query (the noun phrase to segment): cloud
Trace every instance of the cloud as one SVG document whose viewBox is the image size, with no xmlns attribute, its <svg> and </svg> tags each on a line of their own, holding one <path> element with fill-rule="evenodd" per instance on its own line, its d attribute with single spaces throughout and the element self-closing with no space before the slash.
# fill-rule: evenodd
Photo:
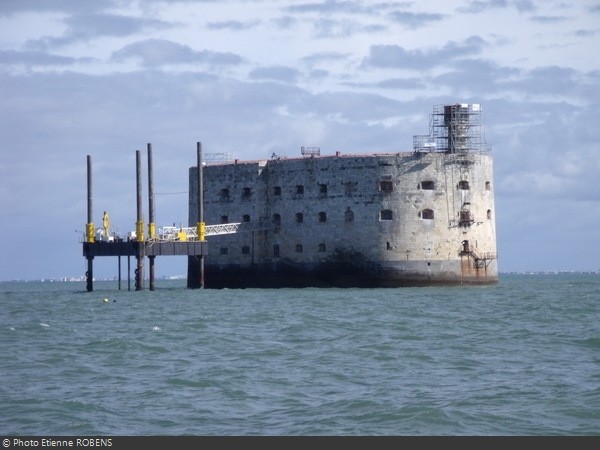
<svg viewBox="0 0 600 450">
<path fill-rule="evenodd" d="M 474 13 L 480 13 L 495 9 L 503 9 L 511 7 L 515 8 L 520 12 L 535 11 L 535 6 L 531 0 L 489 0 L 485 1 L 479 0 L 472 0 L 467 2 L 467 6 L 457 8 L 457 12 Z"/>
<path fill-rule="evenodd" d="M 310 65 L 320 64 L 322 63 L 327 64 L 332 62 L 343 61 L 347 59 L 351 56 L 351 53 L 333 52 L 318 52 L 309 55 L 302 58 L 302 60 Z"/>
<path fill-rule="evenodd" d="M 502 82 L 501 87 L 505 90 L 510 90 L 517 91 L 531 95 L 561 96 L 562 97 L 567 96 L 573 99 L 580 99 L 584 100 L 587 94 L 583 95 L 585 91 L 586 82 L 581 83 L 580 78 L 585 76 L 570 68 L 555 66 L 537 67 L 527 72 L 523 76 L 518 79 Z"/>
<path fill-rule="evenodd" d="M 580 29 L 575 32 L 576 36 L 585 38 L 594 36 L 600 32 L 600 29 L 591 29 L 593 30 L 587 29 Z"/>
<path fill-rule="evenodd" d="M 134 34 L 144 30 L 158 30 L 173 26 L 167 22 L 160 20 L 135 17 L 111 14 L 79 14 L 65 19 L 65 23 L 69 26 L 71 34 L 75 36 L 82 36 L 86 38 L 100 36 L 126 36 Z"/>
<path fill-rule="evenodd" d="M 353 35 L 357 33 L 374 33 L 386 30 L 386 26 L 375 24 L 370 24 L 364 25 L 359 22 L 350 20 L 341 20 L 319 19 L 312 22 L 315 37 L 320 38 L 345 38 Z"/>
<path fill-rule="evenodd" d="M 117 62 L 133 59 L 139 60 L 144 67 L 158 67 L 170 64 L 207 64 L 220 66 L 236 65 L 242 63 L 242 58 L 238 55 L 231 53 L 214 52 L 206 50 L 200 51 L 196 51 L 188 46 L 162 39 L 148 39 L 130 44 L 117 51 L 112 54 L 112 59 Z"/>
<path fill-rule="evenodd" d="M 404 11 L 395 11 L 388 14 L 388 17 L 394 22 L 405 26 L 411 29 L 415 29 L 426 26 L 432 22 L 437 22 L 442 20 L 448 16 L 437 13 L 416 13 Z"/>
<path fill-rule="evenodd" d="M 431 84 L 437 86 L 443 86 L 451 88 L 451 92 L 461 95 L 471 95 L 475 96 L 480 93 L 491 94 L 496 93 L 500 90 L 500 86 L 503 82 L 507 82 L 515 77 L 519 77 L 523 74 L 519 69 L 501 66 L 490 61 L 478 59 L 459 59 L 450 64 L 451 69 L 443 72 L 435 76 L 431 79 Z"/>
<path fill-rule="evenodd" d="M 108 14 L 77 14 L 63 19 L 68 28 L 63 35 L 59 37 L 47 36 L 34 40 L 28 41 L 27 48 L 42 50 L 52 47 L 59 46 L 66 46 L 81 41 L 87 41 L 103 37 L 121 37 L 134 35 L 143 31 L 164 29 L 174 26 L 166 22 L 160 20 L 140 18 L 120 15 Z"/>
<path fill-rule="evenodd" d="M 362 65 L 364 67 L 381 67 L 394 68 L 415 69 L 422 70 L 445 64 L 459 57 L 467 55 L 480 53 L 487 44 L 485 40 L 478 36 L 471 36 L 461 43 L 450 41 L 439 49 L 419 50 L 407 50 L 397 45 L 375 45 L 371 46 L 369 56 L 364 59 Z"/>
<path fill-rule="evenodd" d="M 74 58 L 37 51 L 0 50 L 0 65 L 11 66 L 20 65 L 24 65 L 28 67 L 39 66 L 66 66 L 81 62 L 91 62 L 93 58 Z"/>
<path fill-rule="evenodd" d="M 50 1 L 28 0 L 2 0 L 0 10 L 0 16 L 6 16 L 22 12 L 63 12 L 67 13 L 101 11 L 118 6 L 118 2 L 114 0 L 96 0 L 92 1 L 68 0 L 54 0 Z"/>
<path fill-rule="evenodd" d="M 381 81 L 374 85 L 381 88 L 392 89 L 403 89 L 407 90 L 412 89 L 422 89 L 426 87 L 426 83 L 423 82 L 422 78 L 394 78 Z"/>
<path fill-rule="evenodd" d="M 564 22 L 568 20 L 569 20 L 569 18 L 565 16 L 547 16 L 538 15 L 534 16 L 531 16 L 528 20 L 542 24 L 554 24 Z"/>
<path fill-rule="evenodd" d="M 235 20 L 227 20 L 229 21 L 213 22 L 207 22 L 207 28 L 211 30 L 223 30 L 240 31 L 255 28 L 261 25 L 261 21 L 257 20 L 242 22 Z"/>
<path fill-rule="evenodd" d="M 295 83 L 301 74 L 299 70 L 293 68 L 282 66 L 272 66 L 270 67 L 261 67 L 254 69 L 249 73 L 249 77 L 254 80 L 271 80 L 289 83 Z"/>
<path fill-rule="evenodd" d="M 327 0 L 320 3 L 305 3 L 296 5 L 292 5 L 285 8 L 285 11 L 289 13 L 317 13 L 321 14 L 346 13 L 363 13 L 367 11 L 359 2 L 353 1 L 347 1 Z"/>
</svg>

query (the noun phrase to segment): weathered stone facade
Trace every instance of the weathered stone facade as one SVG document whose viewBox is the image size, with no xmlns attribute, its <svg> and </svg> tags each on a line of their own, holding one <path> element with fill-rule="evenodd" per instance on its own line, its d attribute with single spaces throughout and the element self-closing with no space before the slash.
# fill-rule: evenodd
<svg viewBox="0 0 600 450">
<path fill-rule="evenodd" d="M 405 152 L 388 154 L 319 156 L 207 165 L 203 168 L 204 220 L 206 224 L 249 222 L 248 231 L 208 237 L 209 254 L 205 259 L 205 287 L 358 286 L 370 287 L 472 283 L 494 283 L 498 280 L 492 156 L 488 153 Z M 198 167 L 191 167 L 190 175 L 189 225 L 195 226 L 198 219 Z M 190 257 L 188 267 L 188 287 L 198 287 L 199 262 L 195 257 Z"/>
</svg>

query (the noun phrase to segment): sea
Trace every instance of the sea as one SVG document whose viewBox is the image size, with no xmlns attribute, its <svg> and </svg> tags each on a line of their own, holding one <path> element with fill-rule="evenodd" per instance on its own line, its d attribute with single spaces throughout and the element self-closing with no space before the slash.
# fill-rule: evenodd
<svg viewBox="0 0 600 450">
<path fill-rule="evenodd" d="M 184 280 L 156 280 L 156 290 L 130 290 L 114 281 L 95 281 L 93 292 L 86 292 L 85 282 L 0 282 L 0 435 L 119 436 L 600 436 L 600 273 L 551 273 L 547 274 L 501 274 L 498 285 L 370 289 L 186 289 Z"/>
</svg>

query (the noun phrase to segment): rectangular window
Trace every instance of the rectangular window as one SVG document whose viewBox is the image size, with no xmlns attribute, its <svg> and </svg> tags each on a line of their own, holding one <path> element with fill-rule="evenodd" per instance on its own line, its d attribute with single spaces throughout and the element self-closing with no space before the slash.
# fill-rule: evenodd
<svg viewBox="0 0 600 450">
<path fill-rule="evenodd" d="M 383 180 L 379 182 L 379 188 L 381 192 L 392 192 L 393 190 L 393 182 L 390 180 Z"/>
<path fill-rule="evenodd" d="M 352 196 L 355 191 L 357 191 L 357 182 L 346 182 L 345 184 L 344 182 L 345 194 L 348 196 Z"/>
</svg>

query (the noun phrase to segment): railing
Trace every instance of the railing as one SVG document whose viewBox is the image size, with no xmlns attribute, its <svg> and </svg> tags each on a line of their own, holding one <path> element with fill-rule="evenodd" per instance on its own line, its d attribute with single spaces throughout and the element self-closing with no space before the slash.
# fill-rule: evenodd
<svg viewBox="0 0 600 450">
<path fill-rule="evenodd" d="M 225 223 L 226 224 L 206 225 L 205 228 L 206 236 L 212 236 L 237 233 L 245 231 L 255 231 L 266 230 L 275 228 L 275 224 L 268 222 L 261 221 L 261 222 Z M 197 227 L 183 227 L 167 226 L 158 229 L 157 237 L 147 241 L 160 242 L 193 241 L 198 241 Z"/>
</svg>

